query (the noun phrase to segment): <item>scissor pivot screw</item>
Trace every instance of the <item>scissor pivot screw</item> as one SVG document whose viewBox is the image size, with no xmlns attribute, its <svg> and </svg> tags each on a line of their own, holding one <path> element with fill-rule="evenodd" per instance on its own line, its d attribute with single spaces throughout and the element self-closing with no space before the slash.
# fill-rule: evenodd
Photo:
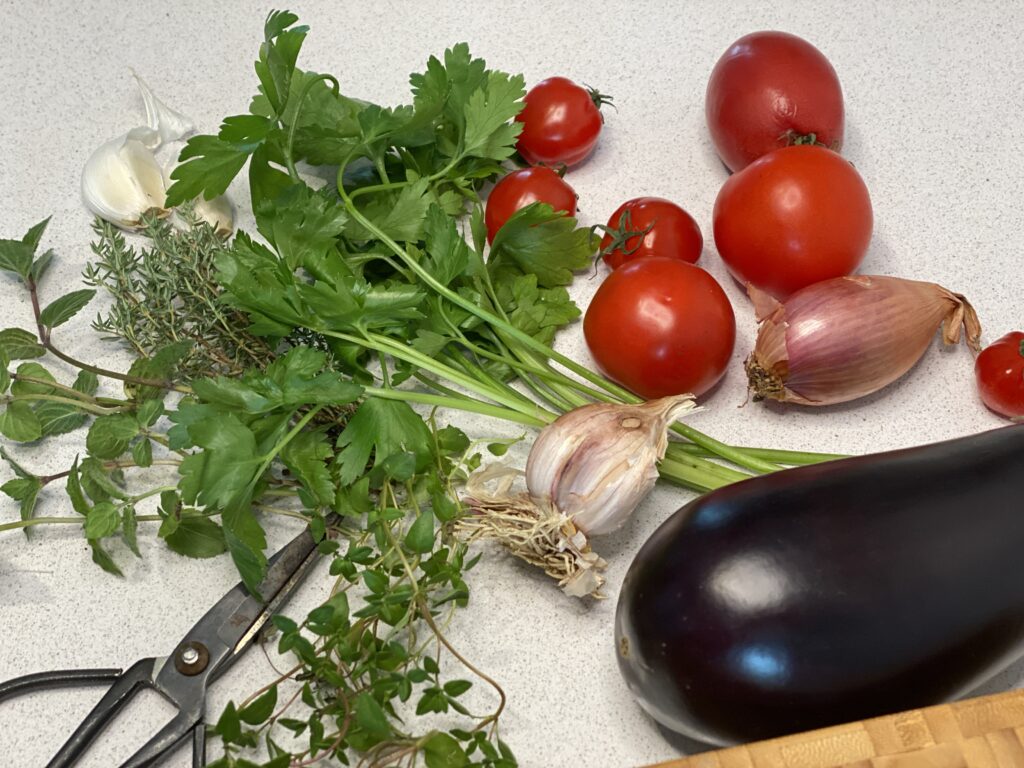
<svg viewBox="0 0 1024 768">
<path fill-rule="evenodd" d="M 182 674 L 190 676 L 198 674 L 205 670 L 209 662 L 209 652 L 205 645 L 195 640 L 181 645 L 175 655 L 174 660 L 176 669 Z"/>
</svg>

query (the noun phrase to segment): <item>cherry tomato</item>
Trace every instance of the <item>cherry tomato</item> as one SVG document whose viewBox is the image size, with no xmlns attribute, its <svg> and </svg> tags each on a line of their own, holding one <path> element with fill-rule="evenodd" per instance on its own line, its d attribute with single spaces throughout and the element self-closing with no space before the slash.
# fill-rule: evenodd
<svg viewBox="0 0 1024 768">
<path fill-rule="evenodd" d="M 718 154 L 731 171 L 737 171 L 771 151 L 791 143 L 794 138 L 814 136 L 811 140 L 838 151 L 842 145 L 844 125 L 844 107 L 841 87 L 835 71 L 823 54 L 807 41 L 787 33 L 766 31 L 745 35 L 730 46 L 715 65 L 708 83 L 705 107 L 707 123 Z"/>
<path fill-rule="evenodd" d="M 604 120 L 598 107 L 609 98 L 580 86 L 565 77 L 553 77 L 542 81 L 529 90 L 525 97 L 525 106 L 515 119 L 524 126 L 516 144 L 519 153 L 530 164 L 540 163 L 574 165 L 582 161 L 594 150 Z"/>
<path fill-rule="evenodd" d="M 698 262 L 703 246 L 703 239 L 698 225 L 686 211 L 671 201 L 656 197 L 639 197 L 623 203 L 612 215 L 606 227 L 614 232 L 604 234 L 601 245 L 604 262 L 614 270 L 624 263 L 647 256 L 664 256 L 694 263 Z"/>
<path fill-rule="evenodd" d="M 552 169 L 542 166 L 538 166 L 511 172 L 503 177 L 492 190 L 486 202 L 485 214 L 488 242 L 492 242 L 497 232 L 515 212 L 535 202 L 548 203 L 555 211 L 564 211 L 570 216 L 575 216 L 577 196 L 573 188 Z"/>
<path fill-rule="evenodd" d="M 1024 419 L 1024 332 L 1016 331 L 1007 334 L 983 350 L 976 359 L 975 370 L 977 384 L 981 398 L 986 406 L 1000 415 L 1016 420 Z"/>
<path fill-rule="evenodd" d="M 715 245 L 731 273 L 740 283 L 750 283 L 780 299 L 815 282 L 851 274 L 864 258 L 871 237 L 873 217 L 868 190 L 854 167 L 838 154 L 818 146 L 793 146 L 774 151 L 728 178 L 718 194 L 712 215 Z"/>
<path fill-rule="evenodd" d="M 597 290 L 585 314 L 583 331 L 588 347 L 597 365 L 611 378 L 641 396 L 648 399 L 683 393 L 703 394 L 722 377 L 730 360 L 735 340 L 735 320 L 732 307 L 722 288 L 711 275 L 699 267 L 677 259 L 651 256 L 627 263 L 610 274 Z"/>
</svg>

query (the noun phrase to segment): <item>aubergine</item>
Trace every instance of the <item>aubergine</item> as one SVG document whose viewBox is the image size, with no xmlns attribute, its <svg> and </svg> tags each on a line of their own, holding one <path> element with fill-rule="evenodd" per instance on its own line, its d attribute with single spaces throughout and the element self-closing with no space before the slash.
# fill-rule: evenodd
<svg viewBox="0 0 1024 768">
<path fill-rule="evenodd" d="M 1024 655 L 1024 425 L 1016 425 L 957 440 L 781 471 L 724 487 L 687 504 L 660 526 L 635 557 L 621 589 L 616 612 L 616 649 L 621 673 L 642 707 L 667 728 L 706 743 L 725 746 L 926 706 L 961 696 Z"/>
</svg>

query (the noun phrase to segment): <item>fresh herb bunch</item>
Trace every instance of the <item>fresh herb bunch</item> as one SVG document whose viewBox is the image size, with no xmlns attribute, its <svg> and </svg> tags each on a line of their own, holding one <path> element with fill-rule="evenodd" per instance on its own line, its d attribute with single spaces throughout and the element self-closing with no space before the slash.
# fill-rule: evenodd
<svg viewBox="0 0 1024 768">
<path fill-rule="evenodd" d="M 120 230 L 110 223 L 97 218 L 94 228 L 97 238 L 92 246 L 94 260 L 85 267 L 84 283 L 103 290 L 112 298 L 112 306 L 95 320 L 92 326 L 106 338 L 123 340 L 138 356 L 149 357 L 168 344 L 187 341 L 191 346 L 175 370 L 186 379 L 216 374 L 237 375 L 252 367 L 264 368 L 275 356 L 266 340 L 248 332 L 246 317 L 219 302 L 221 290 L 216 280 L 215 259 L 226 247 L 223 237 L 196 217 L 187 203 L 176 211 L 183 224 L 177 227 L 167 219 L 146 214 L 140 232 L 149 241 L 145 249 L 129 245 Z"/>
<path fill-rule="evenodd" d="M 218 768 L 257 765 L 242 756 L 259 741 L 274 768 L 330 757 L 347 764 L 356 752 L 368 765 L 501 766 L 516 764 L 495 730 L 504 696 L 491 714 L 475 718 L 459 700 L 468 686 L 439 672 L 458 662 L 488 683 L 441 633 L 446 613 L 468 601 L 466 547 L 453 533 L 462 510 L 454 487 L 481 461 L 462 432 L 419 415 L 410 405 L 465 410 L 537 428 L 587 401 L 635 402 L 637 398 L 549 347 L 556 331 L 580 315 L 564 287 L 594 256 L 598 239 L 570 218 L 537 204 L 516 212 L 487 249 L 479 191 L 513 154 L 524 92 L 522 78 L 493 71 L 458 44 L 411 77 L 413 104 L 390 109 L 342 96 L 336 79 L 295 68 L 306 30 L 290 12 L 270 14 L 256 67 L 261 86 L 248 114 L 226 117 L 217 136 L 194 136 L 182 152 L 167 206 L 222 193 L 246 164 L 260 241 L 240 232 L 230 245 L 208 242 L 169 272 L 157 268 L 156 255 L 206 235 L 192 231 L 179 236 L 155 224 L 153 250 L 135 255 L 105 232 L 87 279 L 114 294 L 115 312 L 98 321 L 102 332 L 125 339 L 142 356 L 123 374 L 76 360 L 55 346 L 50 333 L 90 302 L 95 289 L 77 290 L 40 308 L 38 284 L 52 255 L 36 255 L 45 221 L 20 240 L 0 241 L 0 268 L 16 275 L 32 297 L 37 331 L 0 331 L 5 410 L 0 416 L 0 431 L 13 441 L 30 442 L 81 426 L 91 417 L 83 457 L 64 472 L 42 478 L 11 462 L 17 477 L 2 488 L 20 503 L 22 520 L 0 526 L 0 531 L 52 523 L 80 525 L 104 568 L 118 568 L 106 547 L 119 538 L 136 552 L 139 524 L 158 523 L 157 535 L 178 552 L 200 557 L 229 552 L 245 583 L 255 590 L 266 568 L 265 515 L 297 517 L 310 526 L 339 581 L 330 599 L 299 623 L 278 617 L 281 651 L 295 653 L 297 666 L 253 700 L 225 711 L 216 728 L 226 748 Z M 661 469 L 665 478 L 706 490 L 815 456 L 732 448 L 681 424 Z M 76 515 L 35 518 L 38 494 L 61 479 Z M 49 354 L 83 371 L 72 384 L 62 384 L 34 358 Z M 143 322 L 126 307 L 152 296 L 174 317 Z M 315 190 L 298 171 L 301 162 L 332 178 L 334 183 Z M 433 729 L 406 726 L 408 712 L 445 714 Z M 123 381 L 124 397 L 97 397 L 98 376 Z M 160 463 L 177 469 L 175 482 L 151 482 L 143 469 Z M 306 740 L 299 751 L 279 745 L 281 728 Z M 280 709 L 276 699 L 290 679 L 300 687 Z M 188 285 L 189 265 L 201 259 L 202 279 Z M 211 353 L 224 334 L 243 342 Z M 212 306 L 212 318 L 190 316 L 195 306 Z M 150 500 L 160 502 L 153 515 L 136 511 Z M 707 455 L 728 459 L 742 470 L 709 461 Z M 302 717 L 289 714 L 296 698 L 305 706 Z M 8 375 L 10 359 L 28 359 Z"/>
</svg>

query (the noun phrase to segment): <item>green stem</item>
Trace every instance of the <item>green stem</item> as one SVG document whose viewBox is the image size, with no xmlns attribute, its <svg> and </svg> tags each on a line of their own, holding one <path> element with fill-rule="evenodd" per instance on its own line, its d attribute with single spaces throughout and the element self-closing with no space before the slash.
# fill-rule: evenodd
<svg viewBox="0 0 1024 768">
<path fill-rule="evenodd" d="M 322 74 L 310 80 L 299 94 L 297 105 L 292 121 L 288 129 L 284 151 L 284 159 L 289 175 L 293 181 L 301 183 L 301 179 L 296 169 L 293 157 L 293 145 L 300 114 L 305 101 L 313 86 L 321 82 L 328 81 L 332 82 L 332 90 L 335 97 L 339 96 L 340 88 L 337 79 L 328 74 Z"/>
<path fill-rule="evenodd" d="M 84 525 L 87 518 L 82 516 L 75 517 L 38 517 L 25 520 L 14 521 L 10 523 L 0 524 L 0 532 L 12 530 L 22 529 L 39 525 L 62 524 L 71 524 Z M 158 515 L 138 515 L 135 519 L 139 522 L 158 522 L 163 519 Z"/>
<path fill-rule="evenodd" d="M 625 402 L 640 403 L 641 399 L 619 386 L 594 373 L 585 367 L 534 338 L 441 283 L 403 248 L 358 210 L 342 186 L 339 192 L 351 216 L 395 253 L 419 278 L 436 293 L 485 321 L 499 333 L 506 335 L 526 348 L 560 364 L 568 370 Z M 777 465 L 745 454 L 740 450 L 734 449 L 684 424 L 675 424 L 673 430 L 701 446 L 738 465 L 760 472 L 771 472 L 781 468 Z"/>
<path fill-rule="evenodd" d="M 378 351 L 383 351 L 397 358 L 402 359 L 443 378 L 528 417 L 541 420 L 547 423 L 554 415 L 534 404 L 510 397 L 503 392 L 495 390 L 449 366 L 421 353 L 410 347 L 378 334 L 369 333 L 363 338 L 340 332 L 320 330 L 323 335 Z"/>
<path fill-rule="evenodd" d="M 33 393 L 22 395 L 0 397 L 0 402 L 8 403 L 13 402 L 28 402 L 41 401 L 52 402 L 69 405 L 86 412 L 98 415 L 105 415 L 119 413 L 124 409 L 118 407 L 112 408 L 103 407 L 79 400 L 56 395 L 38 394 Z"/>
<path fill-rule="evenodd" d="M 846 455 L 838 454 L 809 452 L 793 451 L 755 447 L 742 447 L 732 446 L 748 455 L 782 465 L 795 466 L 808 465 L 846 458 Z M 692 456 L 707 457 L 717 455 L 698 445 L 689 443 L 671 443 L 678 453 L 687 454 Z"/>
<path fill-rule="evenodd" d="M 323 406 L 318 406 L 309 411 L 300 418 L 292 428 L 264 457 L 260 467 L 254 476 L 252 483 L 254 485 L 258 480 L 270 466 L 283 448 L 325 407 Z"/>
<path fill-rule="evenodd" d="M 366 395 L 383 399 L 416 403 L 486 415 L 531 427 L 541 428 L 550 422 L 539 418 L 463 396 L 455 397 L 404 390 L 369 387 L 365 389 Z"/>
</svg>

